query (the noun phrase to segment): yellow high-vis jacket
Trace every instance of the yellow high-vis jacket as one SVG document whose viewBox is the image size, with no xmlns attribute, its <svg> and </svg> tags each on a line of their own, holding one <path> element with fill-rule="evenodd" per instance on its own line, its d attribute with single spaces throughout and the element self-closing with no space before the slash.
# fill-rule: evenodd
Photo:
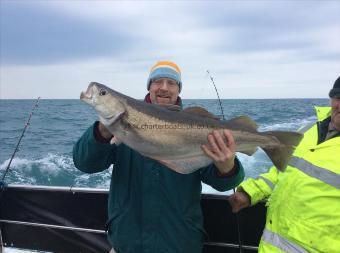
<svg viewBox="0 0 340 253">
<path fill-rule="evenodd" d="M 278 252 L 297 253 L 315 252 L 340 253 L 340 137 L 338 136 L 318 144 L 318 126 L 315 124 L 304 133 L 302 141 L 295 150 L 284 173 L 279 171 L 274 166 L 266 173 L 261 175 L 256 179 L 250 179 L 242 183 L 238 189 L 247 192 L 251 199 L 251 206 L 268 197 L 266 223 L 259 247 L 259 253 L 274 253 Z M 316 107 L 318 122 L 330 117 L 331 111 L 329 107 Z"/>
</svg>

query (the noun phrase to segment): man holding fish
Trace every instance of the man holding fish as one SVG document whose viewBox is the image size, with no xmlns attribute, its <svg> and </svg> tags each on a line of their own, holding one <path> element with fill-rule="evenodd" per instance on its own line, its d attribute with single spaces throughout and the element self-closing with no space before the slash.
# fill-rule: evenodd
<svg viewBox="0 0 340 253">
<path fill-rule="evenodd" d="M 152 252 L 156 253 L 167 252 L 185 253 L 192 252 L 202 252 L 204 237 L 203 218 L 200 205 L 201 181 L 220 191 L 226 191 L 237 186 L 244 179 L 244 170 L 235 155 L 236 147 L 233 135 L 229 130 L 218 131 L 207 127 L 204 133 L 204 142 L 198 141 L 191 146 L 185 145 L 198 134 L 193 130 L 190 134 L 182 132 L 190 131 L 186 128 L 171 128 L 141 129 L 142 124 L 163 125 L 180 124 L 187 127 L 185 119 L 192 117 L 191 128 L 195 127 L 195 119 L 203 116 L 181 111 L 182 103 L 179 94 L 182 88 L 181 71 L 175 63 L 161 60 L 152 67 L 147 84 L 148 93 L 143 102 L 131 99 L 119 93 L 114 94 L 120 98 L 113 102 L 111 90 L 101 84 L 92 84 L 86 93 L 82 93 L 81 98 L 96 108 L 100 115 L 100 122 L 95 122 L 83 135 L 74 146 L 73 157 L 75 166 L 82 171 L 92 173 L 103 171 L 114 164 L 109 195 L 108 212 L 108 238 L 113 248 L 111 252 L 124 253 Z M 217 123 L 216 119 L 210 118 L 207 122 Z M 102 99 L 100 104 L 97 99 Z"/>
</svg>

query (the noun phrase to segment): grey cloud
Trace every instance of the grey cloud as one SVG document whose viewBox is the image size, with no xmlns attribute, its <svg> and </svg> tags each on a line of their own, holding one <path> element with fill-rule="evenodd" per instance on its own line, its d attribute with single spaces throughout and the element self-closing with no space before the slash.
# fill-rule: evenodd
<svg viewBox="0 0 340 253">
<path fill-rule="evenodd" d="M 267 50 L 299 50 L 309 48 L 312 50 L 319 50 L 322 46 L 319 39 L 311 38 L 308 34 L 316 30 L 320 30 L 332 26 L 337 25 L 340 31 L 340 2 L 328 1 L 321 2 L 317 1 L 313 2 L 303 1 L 296 2 L 278 1 L 273 4 L 267 1 L 262 1 L 251 2 L 247 1 L 239 4 L 235 2 L 216 2 L 202 6 L 196 6 L 196 12 L 200 9 L 204 14 L 201 25 L 203 27 L 217 27 L 221 32 L 220 46 L 215 48 L 215 52 L 227 52 L 234 53 Z"/>
<path fill-rule="evenodd" d="M 1 7 L 1 58 L 2 64 L 49 64 L 92 57 L 111 56 L 118 56 L 123 53 L 133 41 L 131 37 L 127 39 L 127 35 L 113 29 L 108 29 L 108 27 L 122 26 L 120 22 L 108 24 L 104 26 L 88 20 L 88 22 L 67 16 L 35 4 L 25 4 L 22 2 L 4 2 Z"/>
</svg>

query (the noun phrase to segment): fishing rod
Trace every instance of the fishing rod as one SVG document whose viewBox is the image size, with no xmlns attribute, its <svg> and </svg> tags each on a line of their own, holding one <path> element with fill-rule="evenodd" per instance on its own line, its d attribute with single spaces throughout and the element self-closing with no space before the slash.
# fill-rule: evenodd
<svg viewBox="0 0 340 253">
<path fill-rule="evenodd" d="M 223 109 L 221 99 L 220 99 L 218 91 L 214 81 L 214 79 L 210 73 L 208 69 L 207 72 L 214 87 L 217 95 L 220 107 L 220 108 L 222 115 L 222 119 L 225 120 L 224 112 Z M 242 253 L 243 251 L 242 249 L 241 234 L 240 230 L 239 217 L 237 213 L 234 215 L 236 216 L 237 230 L 238 236 L 239 252 Z M 235 190 L 233 187 L 233 192 L 235 195 Z"/>
<path fill-rule="evenodd" d="M 26 130 L 30 124 L 30 121 L 34 111 L 38 106 L 40 97 L 39 96 L 33 105 L 33 106 L 28 119 L 25 125 L 21 135 L 14 151 L 8 164 L 3 176 L 2 175 L 1 183 L 4 184 L 4 180 L 10 168 L 10 166 L 14 157 L 17 152 L 21 141 L 26 131 Z"/>
<path fill-rule="evenodd" d="M 215 91 L 217 95 L 220 107 L 220 108 L 222 115 L 222 119 L 225 120 L 224 113 L 220 97 L 219 98 L 219 94 L 213 78 L 208 69 L 207 72 L 213 85 L 215 89 Z"/>
</svg>

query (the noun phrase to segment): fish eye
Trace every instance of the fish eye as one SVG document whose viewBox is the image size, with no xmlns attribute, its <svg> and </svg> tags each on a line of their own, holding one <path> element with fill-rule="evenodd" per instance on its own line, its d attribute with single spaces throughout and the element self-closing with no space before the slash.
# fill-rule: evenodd
<svg viewBox="0 0 340 253">
<path fill-rule="evenodd" d="M 107 91 L 105 89 L 101 89 L 99 93 L 100 96 L 103 96 L 107 94 Z"/>
</svg>

